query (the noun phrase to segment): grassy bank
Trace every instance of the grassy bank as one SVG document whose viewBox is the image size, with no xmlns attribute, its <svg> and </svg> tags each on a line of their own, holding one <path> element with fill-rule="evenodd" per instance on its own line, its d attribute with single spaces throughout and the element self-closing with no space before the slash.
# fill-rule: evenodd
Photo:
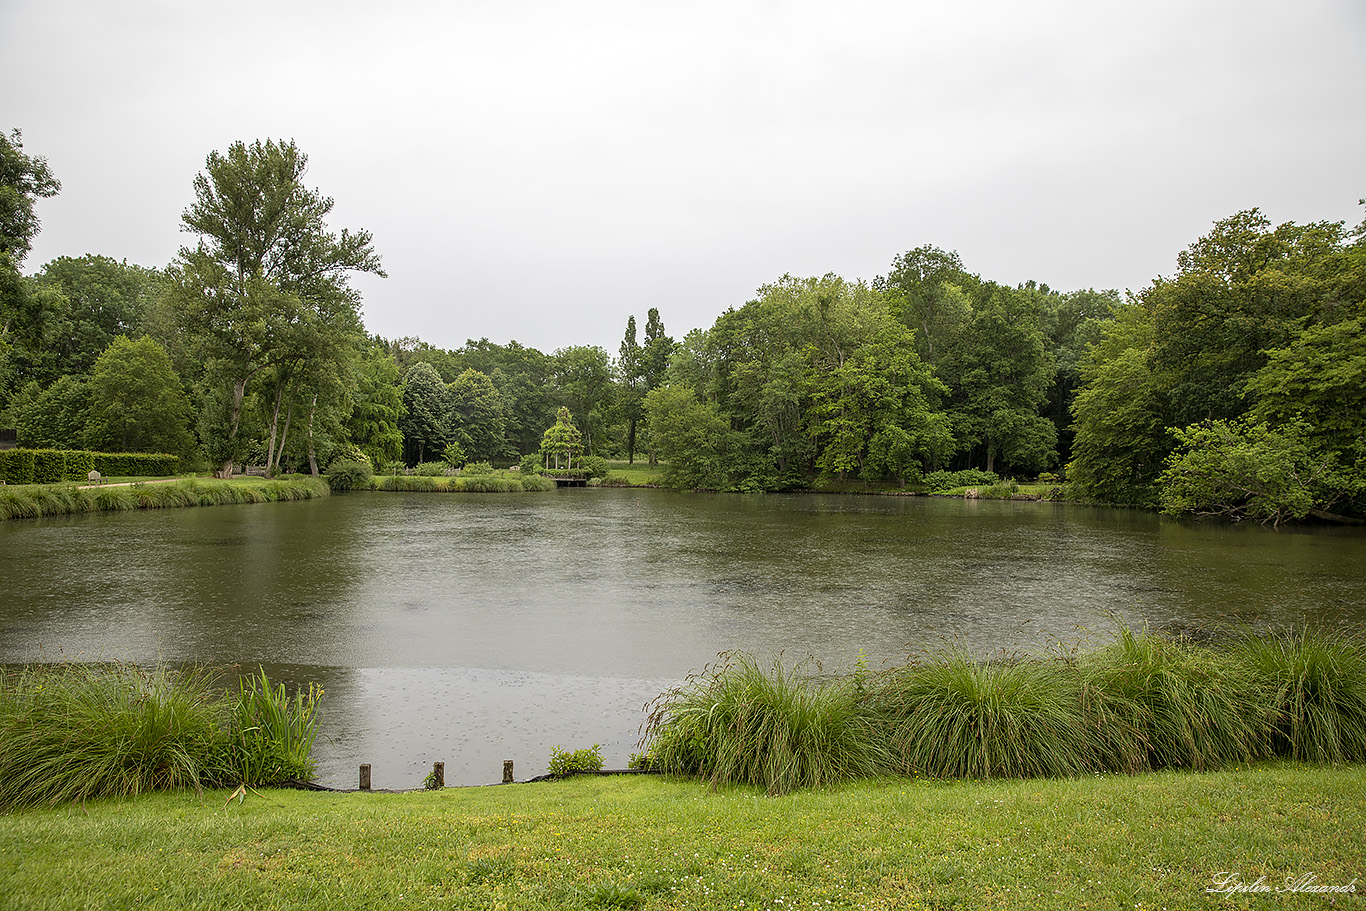
<svg viewBox="0 0 1366 911">
<path fill-rule="evenodd" d="M 312 499 L 329 495 L 330 490 L 324 480 L 309 478 L 270 480 L 253 478 L 227 480 L 196 478 L 156 482 L 106 485 L 90 487 L 73 484 L 41 485 L 0 485 L 0 519 L 31 518 L 108 511 L 228 505 Z"/>
<path fill-rule="evenodd" d="M 1055 780 L 970 782 L 880 780 L 772 798 L 750 789 L 721 789 L 655 777 L 575 778 L 560 782 L 389 795 L 250 792 L 240 804 L 226 792 L 165 794 L 0 816 L 0 892 L 9 910 L 147 907 L 153 909 L 620 909 L 944 909 L 957 908 L 1142 909 L 1359 907 L 1362 881 L 1353 895 L 1289 892 L 1260 895 L 1207 893 L 1218 875 L 1232 873 L 1249 886 L 1263 876 L 1272 891 L 1288 880 L 1341 887 L 1366 874 L 1359 838 L 1366 825 L 1366 767 L 1323 768 L 1285 764 L 1248 770 Z"/>
</svg>

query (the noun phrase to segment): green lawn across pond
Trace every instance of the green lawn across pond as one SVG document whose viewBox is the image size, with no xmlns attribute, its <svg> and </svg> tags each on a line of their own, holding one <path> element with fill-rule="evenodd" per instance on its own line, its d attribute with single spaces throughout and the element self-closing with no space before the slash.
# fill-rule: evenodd
<svg viewBox="0 0 1366 911">
<path fill-rule="evenodd" d="M 0 905 L 9 910 L 101 908 L 227 909 L 558 908 L 651 909 L 946 908 L 1091 908 L 1118 909 L 1366 907 L 1366 766 L 1332 767 L 1273 764 L 1229 771 L 1055 780 L 964 782 L 886 779 L 772 798 L 752 789 L 710 790 L 701 784 L 650 776 L 580 777 L 558 782 L 398 794 L 248 793 L 240 805 L 225 792 L 165 794 L 0 815 Z M 1266 892 L 1211 892 L 1217 880 Z"/>
</svg>

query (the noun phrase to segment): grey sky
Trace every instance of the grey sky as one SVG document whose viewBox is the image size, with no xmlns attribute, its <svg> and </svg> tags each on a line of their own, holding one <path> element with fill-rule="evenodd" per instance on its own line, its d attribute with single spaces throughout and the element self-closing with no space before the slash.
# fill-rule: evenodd
<svg viewBox="0 0 1366 911">
<path fill-rule="evenodd" d="M 659 307 L 670 334 L 682 337 L 785 273 L 873 279 L 897 254 L 926 243 L 958 251 L 971 271 L 1011 284 L 1033 278 L 1057 288 L 1138 288 L 1173 270 L 1177 253 L 1220 218 L 1256 205 L 1274 221 L 1362 220 L 1357 200 L 1366 193 L 1366 5 L 1354 0 L 1102 3 L 1091 0 L 908 2 L 298 2 L 6 0 L 0 4 L 0 128 L 22 128 L 26 152 L 46 156 L 64 191 L 38 207 L 43 226 L 25 271 L 58 256 L 96 253 L 162 267 L 185 241 L 178 224 L 206 155 L 239 139 L 294 138 L 311 161 L 307 182 L 336 200 L 332 225 L 372 230 L 389 279 L 360 278 L 367 328 L 388 337 L 415 335 L 446 348 L 480 337 L 550 350 L 574 343 L 617 347 L 628 315 Z"/>
</svg>

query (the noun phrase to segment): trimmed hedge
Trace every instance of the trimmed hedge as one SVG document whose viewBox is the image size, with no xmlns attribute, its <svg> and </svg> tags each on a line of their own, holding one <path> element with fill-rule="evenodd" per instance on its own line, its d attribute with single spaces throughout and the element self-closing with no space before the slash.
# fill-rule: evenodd
<svg viewBox="0 0 1366 911">
<path fill-rule="evenodd" d="M 0 480 L 8 484 L 46 484 L 64 481 L 85 481 L 93 469 L 106 477 L 154 476 L 167 476 L 176 474 L 179 468 L 179 458 L 169 454 L 129 453 L 104 453 L 74 450 L 28 449 L 0 450 Z"/>
</svg>

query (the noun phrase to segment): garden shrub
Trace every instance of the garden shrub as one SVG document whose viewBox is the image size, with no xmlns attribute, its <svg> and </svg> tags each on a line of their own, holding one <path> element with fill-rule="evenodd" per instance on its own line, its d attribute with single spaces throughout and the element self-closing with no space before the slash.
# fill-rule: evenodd
<svg viewBox="0 0 1366 911">
<path fill-rule="evenodd" d="M 370 462 L 366 460 L 350 460 L 334 461 L 328 470 L 326 477 L 329 487 L 334 491 L 344 491 L 356 489 L 363 489 L 369 486 L 373 476 Z"/>
<path fill-rule="evenodd" d="M 492 475 L 495 470 L 492 464 L 487 461 L 467 462 L 461 471 L 461 476 L 466 477 Z"/>
<path fill-rule="evenodd" d="M 557 778 L 580 772 L 596 772 L 602 770 L 604 761 L 599 744 L 595 744 L 590 748 L 581 749 L 570 752 L 562 750 L 559 746 L 552 747 L 548 767 L 548 773 Z"/>
<path fill-rule="evenodd" d="M 434 462 L 423 462 L 416 465 L 412 470 L 413 475 L 425 477 L 441 477 L 448 476 L 451 470 L 450 466 L 446 463 L 442 461 Z"/>
<path fill-rule="evenodd" d="M 34 463 L 34 451 L 27 449 L 13 449 L 11 450 L 0 450 L 0 479 L 8 484 L 18 485 L 33 483 Z"/>
<path fill-rule="evenodd" d="M 587 478 L 594 478 L 601 479 L 606 477 L 608 473 L 608 463 L 605 458 L 598 456 L 584 456 L 580 461 L 583 469 Z"/>
</svg>

